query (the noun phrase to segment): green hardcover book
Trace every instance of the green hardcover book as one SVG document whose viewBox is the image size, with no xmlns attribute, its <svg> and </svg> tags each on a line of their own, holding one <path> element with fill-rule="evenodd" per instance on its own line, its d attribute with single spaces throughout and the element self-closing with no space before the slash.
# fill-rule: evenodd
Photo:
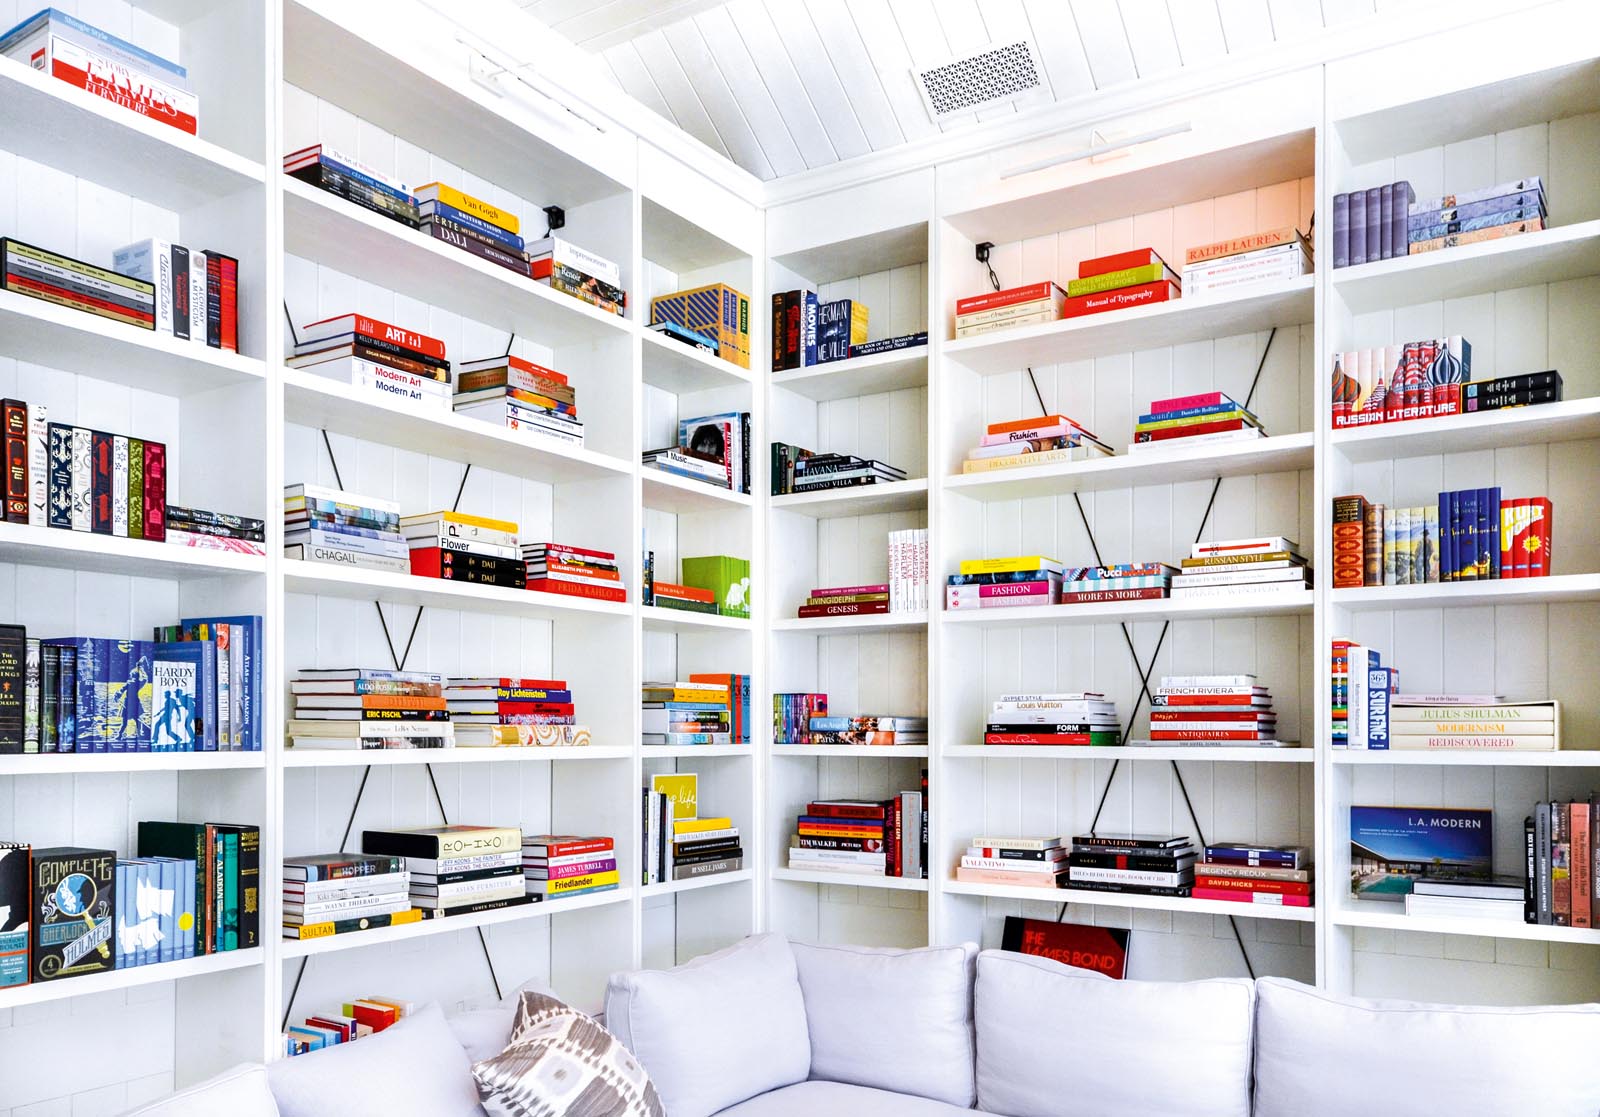
<svg viewBox="0 0 1600 1117">
<path fill-rule="evenodd" d="M 236 931 L 236 945 L 226 949 L 243 949 L 260 945 L 260 829 L 253 826 L 217 824 L 216 828 L 237 851 L 236 867 L 230 867 L 229 875 L 236 885 L 237 910 Z M 229 905 L 225 896 L 225 914 Z"/>
<path fill-rule="evenodd" d="M 683 585 L 711 590 L 716 597 L 718 613 L 725 616 L 748 618 L 750 614 L 751 589 L 749 560 L 728 556 L 685 557 L 680 561 Z"/>
<path fill-rule="evenodd" d="M 144 535 L 143 497 L 144 493 L 144 443 L 142 439 L 129 438 L 128 480 L 128 534 L 130 538 L 143 539 Z"/>
<path fill-rule="evenodd" d="M 214 899 L 211 847 L 212 839 L 205 824 L 157 821 L 141 821 L 138 826 L 137 841 L 137 855 L 141 857 L 171 857 L 192 861 L 195 866 L 195 914 L 193 931 L 196 956 L 215 952 L 213 940 L 207 930 L 213 923 Z"/>
<path fill-rule="evenodd" d="M 1151 264 L 1102 274 L 1091 277 L 1069 280 L 1066 292 L 1070 298 L 1125 287 L 1158 282 L 1166 278 L 1175 279 L 1162 264 Z"/>
</svg>

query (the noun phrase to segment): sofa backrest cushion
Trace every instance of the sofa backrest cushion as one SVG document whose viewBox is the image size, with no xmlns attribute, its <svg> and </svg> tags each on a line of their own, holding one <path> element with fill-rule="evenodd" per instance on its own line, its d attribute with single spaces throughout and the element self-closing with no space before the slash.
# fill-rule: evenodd
<svg viewBox="0 0 1600 1117">
<path fill-rule="evenodd" d="M 762 934 L 667 971 L 639 971 L 614 975 L 608 983 L 605 1026 L 633 1052 L 650 1076 L 670 1117 L 705 1117 L 764 1092 L 807 1079 L 812 1055 L 794 955 L 782 934 Z"/>
<path fill-rule="evenodd" d="M 1254 987 L 1247 979 L 1217 979 L 1180 983 L 1117 980 L 1040 957 L 988 949 L 978 956 L 975 992 L 978 1109 L 1014 1117 L 1169 1117 L 1249 1117 Z"/>
<path fill-rule="evenodd" d="M 212 1078 L 124 1115 L 124 1117 L 217 1117 L 220 1113 L 232 1117 L 278 1117 L 279 1112 L 270 1089 L 265 1067 L 257 1064 L 236 1066 Z"/>
<path fill-rule="evenodd" d="M 430 1004 L 385 1030 L 349 1043 L 274 1062 L 268 1066 L 268 1079 L 282 1117 L 326 1117 L 330 1114 L 388 1113 L 393 1114 L 426 1114 L 430 1117 L 482 1117 L 483 1113 L 468 1058 L 437 1005 Z"/>
<path fill-rule="evenodd" d="M 1261 1117 L 1294 1117 L 1313 1112 L 1320 1117 L 1351 1117 L 1376 1113 L 1538 1114 L 1542 1117 L 1594 1117 L 1600 1110 L 1600 1005 L 1501 1007 L 1436 1005 L 1342 997 L 1283 979 L 1265 978 L 1258 981 L 1255 1112 Z"/>
<path fill-rule="evenodd" d="M 555 997 L 554 989 L 535 977 L 497 1001 L 490 999 L 472 1005 L 447 1017 L 452 1033 L 465 1051 L 470 1062 L 476 1063 L 501 1053 L 510 1041 L 512 1028 L 524 992 L 539 993 Z"/>
<path fill-rule="evenodd" d="M 971 1107 L 976 1096 L 972 1012 L 972 985 L 977 948 L 973 943 L 954 947 L 907 950 L 792 944 L 811 1037 L 811 1078 L 851 1084 L 924 1097 L 962 1107 Z"/>
</svg>

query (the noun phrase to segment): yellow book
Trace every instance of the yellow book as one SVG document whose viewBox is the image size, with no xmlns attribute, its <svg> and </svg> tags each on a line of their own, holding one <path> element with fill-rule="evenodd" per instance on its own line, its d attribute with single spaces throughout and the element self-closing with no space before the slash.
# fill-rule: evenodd
<svg viewBox="0 0 1600 1117">
<path fill-rule="evenodd" d="M 336 933 L 340 922 L 327 921 L 318 923 L 297 926 L 287 925 L 283 928 L 284 937 L 305 940 L 331 937 Z M 419 909 L 412 908 L 402 912 L 393 913 L 387 916 L 387 926 L 396 926 L 420 922 L 424 913 Z"/>
<path fill-rule="evenodd" d="M 619 872 L 615 870 L 605 872 L 593 873 L 547 881 L 539 880 L 528 882 L 535 892 L 542 892 L 547 895 L 555 895 L 565 892 L 582 890 L 619 884 L 620 880 Z"/>
<path fill-rule="evenodd" d="M 962 560 L 958 572 L 963 575 L 1025 571 L 1039 569 L 1060 569 L 1061 565 L 1058 560 L 1045 556 L 1036 555 L 1032 556 L 1007 557 L 988 559 Z"/>
<path fill-rule="evenodd" d="M 697 794 L 698 778 L 695 773 L 656 774 L 652 778 L 652 790 L 665 796 L 672 802 L 672 818 L 676 821 L 697 819 Z"/>
<path fill-rule="evenodd" d="M 674 688 L 670 690 L 664 689 L 644 690 L 644 701 L 651 702 L 660 701 L 683 702 L 727 703 L 728 693 L 726 689 L 715 690 L 683 688 Z"/>
<path fill-rule="evenodd" d="M 468 526 L 516 534 L 520 526 L 514 522 L 450 511 L 438 511 L 408 516 L 403 516 L 400 521 L 403 526 L 430 522 L 436 519 L 446 523 Z"/>
<path fill-rule="evenodd" d="M 716 830 L 729 829 L 733 827 L 732 819 L 727 817 L 701 819 L 697 818 L 685 819 L 679 818 L 674 820 L 673 827 L 675 836 Z"/>
<path fill-rule="evenodd" d="M 520 224 L 518 217 L 442 183 L 435 182 L 424 185 L 415 191 L 415 196 L 421 201 L 435 201 L 462 211 L 515 235 L 519 232 Z"/>
<path fill-rule="evenodd" d="M 1075 446 L 1017 455 L 963 460 L 963 473 L 967 474 L 1015 468 L 1033 467 L 1088 460 L 1108 456 L 1089 447 Z"/>
</svg>

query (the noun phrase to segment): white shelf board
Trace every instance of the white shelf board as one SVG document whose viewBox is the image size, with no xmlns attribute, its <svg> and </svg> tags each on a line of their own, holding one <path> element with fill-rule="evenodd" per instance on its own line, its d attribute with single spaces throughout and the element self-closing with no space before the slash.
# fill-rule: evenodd
<svg viewBox="0 0 1600 1117">
<path fill-rule="evenodd" d="M 754 502 L 751 494 L 737 492 L 702 481 L 667 472 L 650 466 L 644 466 L 641 471 L 644 506 L 658 510 L 680 515 L 754 508 Z"/>
<path fill-rule="evenodd" d="M 1232 617 L 1271 616 L 1311 613 L 1313 594 L 1311 590 L 1288 590 L 1280 593 L 1251 594 L 1235 598 L 1157 599 L 1076 604 L 974 608 L 944 611 L 944 622 L 950 624 L 992 626 L 1047 623 L 1066 624 L 1085 624 L 1166 620 L 1214 619 Z"/>
<path fill-rule="evenodd" d="M 551 917 L 567 911 L 581 910 L 627 903 L 632 897 L 632 888 L 620 888 L 615 890 L 502 908 L 480 913 L 440 918 L 424 918 L 418 922 L 334 935 L 311 940 L 283 939 L 280 955 L 285 959 L 305 957 L 477 928 Z"/>
<path fill-rule="evenodd" d="M 262 575 L 266 571 L 266 556 L 215 550 L 32 525 L 0 524 L 0 562 L 144 577 L 172 578 Z"/>
<path fill-rule="evenodd" d="M 1045 760 L 1238 762 L 1243 763 L 1313 763 L 1316 751 L 1309 748 L 1263 748 L 1212 746 L 1179 747 L 1141 746 L 1094 747 L 1088 746 L 970 745 L 956 745 L 944 748 L 942 755 L 947 757 L 977 759 L 1041 759 Z"/>
<path fill-rule="evenodd" d="M 496 747 L 461 746 L 442 749 L 296 749 L 291 746 L 284 750 L 282 763 L 287 768 L 310 768 L 453 764 L 580 761 L 629 759 L 633 750 L 620 746 Z"/>
<path fill-rule="evenodd" d="M 718 873 L 700 877 L 659 883 L 640 888 L 641 896 L 645 899 L 737 883 L 748 882 L 753 879 L 753 869 L 742 869 L 734 872 Z"/>
<path fill-rule="evenodd" d="M 623 316 L 611 314 L 484 260 L 286 175 L 283 181 L 285 251 L 419 300 L 557 348 L 571 344 L 586 344 L 626 335 L 632 326 Z"/>
<path fill-rule="evenodd" d="M 261 360 L 193 343 L 9 291 L 0 291 L 0 355 L 83 375 L 88 378 L 171 396 L 185 396 L 249 382 L 265 382 L 266 370 Z"/>
<path fill-rule="evenodd" d="M 774 757 L 795 757 L 808 759 L 825 758 L 870 758 L 885 759 L 926 758 L 929 754 L 928 745 L 859 745 L 837 744 L 773 744 L 769 750 Z"/>
<path fill-rule="evenodd" d="M 640 607 L 644 628 L 648 631 L 680 634 L 703 631 L 748 632 L 753 631 L 751 619 L 717 614 L 709 614 L 652 605 Z"/>
<path fill-rule="evenodd" d="M 1102 355 L 1157 348 L 1302 324 L 1312 320 L 1314 276 L 1307 275 L 1287 281 L 1264 283 L 1236 294 L 1214 297 L 1187 297 L 1159 304 L 1082 316 L 949 341 L 942 347 L 945 358 L 983 375 L 1014 371 L 1025 367 L 1073 361 Z"/>
<path fill-rule="evenodd" d="M 942 885 L 942 891 L 953 894 L 1013 900 L 1079 904 L 1145 910 L 1185 912 L 1310 923 L 1315 920 L 1315 909 L 1238 901 L 1223 901 L 1126 893 L 1115 893 L 1073 889 L 1053 889 L 972 883 L 949 880 Z"/>
<path fill-rule="evenodd" d="M 625 618 L 631 615 L 631 605 L 549 593 L 490 586 L 286 558 L 282 563 L 285 592 L 313 594 L 447 609 L 486 612 L 539 620 L 554 620 L 579 616 L 606 616 Z"/>
<path fill-rule="evenodd" d="M 1372 611 L 1451 607 L 1477 607 L 1497 605 L 1550 604 L 1600 601 L 1600 574 L 1579 574 L 1520 579 L 1499 579 L 1454 583 L 1436 583 L 1416 585 L 1359 587 L 1333 590 L 1329 598 L 1333 605 L 1359 611 Z"/>
<path fill-rule="evenodd" d="M 783 389 L 818 402 L 855 397 L 926 386 L 928 381 L 928 352 L 926 344 L 897 350 L 775 373 L 769 381 L 774 389 Z"/>
<path fill-rule="evenodd" d="M 1600 945 L 1600 930 L 1530 924 L 1516 921 L 1458 917 L 1412 916 L 1405 915 L 1403 904 L 1362 901 L 1352 901 L 1332 907 L 1331 917 L 1334 924 L 1341 926 L 1538 941 Z"/>
<path fill-rule="evenodd" d="M 926 509 L 929 486 L 927 478 L 914 478 L 901 481 L 832 489 L 819 492 L 786 494 L 770 498 L 773 511 L 786 511 L 819 519 L 861 516 Z"/>
<path fill-rule="evenodd" d="M 189 771 L 258 771 L 265 767 L 264 753 L 252 751 L 229 752 L 139 753 L 95 753 L 91 754 L 61 753 L 10 755 L 0 756 L 0 776 L 47 775 L 65 775 Z"/>
<path fill-rule="evenodd" d="M 924 612 L 892 613 L 805 618 L 780 618 L 772 621 L 769 627 L 774 631 L 825 634 L 847 634 L 878 631 L 883 632 L 909 632 L 927 629 L 929 615 Z"/>
<path fill-rule="evenodd" d="M 803 245 L 774 255 L 774 261 L 815 285 L 824 285 L 830 282 L 926 262 L 928 258 L 928 227 L 926 222 L 915 223 L 872 232 L 845 240 Z M 827 232 L 825 228 L 812 227 L 811 232 Z"/>
<path fill-rule="evenodd" d="M 1600 749 L 1581 749 L 1542 751 L 1445 750 L 1354 750 L 1338 749 L 1330 751 L 1331 762 L 1336 765 L 1475 766 L 1549 768 L 1600 768 Z"/>
<path fill-rule="evenodd" d="M 265 951 L 260 946 L 170 962 L 114 970 L 109 972 L 28 984 L 0 989 L 0 1011 L 73 998 L 254 967 L 264 964 Z"/>
<path fill-rule="evenodd" d="M 547 483 L 629 477 L 633 471 L 630 462 L 554 440 L 526 436 L 483 420 L 458 415 L 449 410 L 423 411 L 365 389 L 299 369 L 283 368 L 285 422 L 320 428 L 387 445 L 405 448 L 426 447 L 431 455 Z"/>
<path fill-rule="evenodd" d="M 1243 442 L 1183 447 L 1183 439 L 1172 440 L 1167 449 L 1126 454 L 1084 461 L 953 475 L 944 481 L 945 489 L 967 497 L 987 501 L 1026 499 L 1040 496 L 1161 485 L 1224 477 L 1247 476 L 1312 469 L 1313 462 L 1313 433 L 1303 432 Z"/>
<path fill-rule="evenodd" d="M 1600 219 L 1555 228 L 1333 270 L 1332 289 L 1354 314 L 1562 281 L 1600 273 Z"/>
<path fill-rule="evenodd" d="M 263 183 L 263 166 L 219 146 L 143 116 L 16 61 L 0 57 L 0 102 L 7 108 L 1 142 L 9 152 L 167 209 L 187 210 Z"/>
<path fill-rule="evenodd" d="M 803 870 L 780 867 L 771 871 L 772 879 L 777 880 L 818 885 L 835 885 L 904 891 L 925 892 L 929 890 L 929 880 L 921 878 L 893 877 L 876 874 Z"/>
<path fill-rule="evenodd" d="M 752 371 L 666 337 L 641 325 L 638 330 L 642 339 L 643 381 L 672 394 L 679 394 L 737 386 L 748 386 L 754 383 Z"/>
<path fill-rule="evenodd" d="M 1364 462 L 1570 441 L 1600 439 L 1600 396 L 1489 412 L 1381 424 L 1332 432 L 1328 442 L 1350 462 Z"/>
<path fill-rule="evenodd" d="M 715 758 L 750 757 L 754 755 L 753 747 L 749 744 L 733 745 L 654 745 L 646 744 L 641 746 L 641 754 L 644 760 L 691 757 L 710 757 Z"/>
</svg>

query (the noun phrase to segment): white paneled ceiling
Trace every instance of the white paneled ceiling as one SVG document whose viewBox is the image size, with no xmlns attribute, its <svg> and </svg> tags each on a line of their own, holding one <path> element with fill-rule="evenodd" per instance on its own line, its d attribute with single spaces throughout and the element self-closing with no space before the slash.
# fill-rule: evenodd
<svg viewBox="0 0 1600 1117">
<path fill-rule="evenodd" d="M 603 60 L 600 72 L 636 100 L 761 179 L 779 178 L 986 122 L 1007 119 L 1021 110 L 1152 77 L 1195 69 L 1369 21 L 1399 12 L 1438 8 L 1446 24 L 1450 5 L 1424 0 L 517 0 L 528 14 Z M 1033 42 L 1047 78 L 1045 89 L 1018 100 L 932 121 L 912 72 L 1018 38 Z"/>
</svg>

